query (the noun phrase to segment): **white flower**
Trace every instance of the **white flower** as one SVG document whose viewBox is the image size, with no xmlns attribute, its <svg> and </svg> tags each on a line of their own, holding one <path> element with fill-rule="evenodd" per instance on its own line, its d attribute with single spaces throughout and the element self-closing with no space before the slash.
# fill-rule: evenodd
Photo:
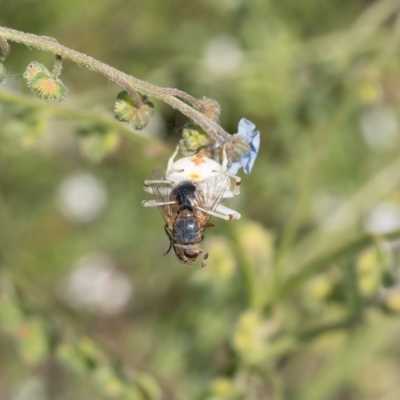
<svg viewBox="0 0 400 400">
<path fill-rule="evenodd" d="M 59 293 L 61 298 L 70 306 L 77 309 L 85 308 L 91 311 L 106 315 L 112 315 L 120 313 L 124 310 L 130 301 L 132 296 L 133 290 L 129 277 L 115 266 L 113 260 L 107 255 L 99 253 L 91 253 L 83 257 L 77 261 L 71 274 L 61 283 Z"/>
<path fill-rule="evenodd" d="M 66 177 L 60 184 L 57 195 L 57 204 L 61 212 L 68 218 L 76 222 L 90 222 L 97 218 L 103 210 L 107 202 L 107 193 L 105 188 L 103 182 L 94 176 L 88 173 L 79 172 Z"/>
</svg>

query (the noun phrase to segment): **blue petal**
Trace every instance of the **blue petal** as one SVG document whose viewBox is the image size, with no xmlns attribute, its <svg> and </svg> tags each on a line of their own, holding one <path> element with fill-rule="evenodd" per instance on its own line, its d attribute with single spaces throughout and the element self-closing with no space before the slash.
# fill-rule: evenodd
<svg viewBox="0 0 400 400">
<path fill-rule="evenodd" d="M 248 174 L 250 173 L 253 166 L 259 150 L 260 144 L 260 132 L 255 130 L 255 125 L 250 121 L 244 118 L 239 121 L 238 130 L 238 134 L 247 138 L 249 142 L 250 148 L 250 152 L 244 155 L 242 159 L 236 162 L 232 163 L 228 169 L 229 172 L 236 174 L 239 169 L 243 167 L 245 173 Z"/>
<path fill-rule="evenodd" d="M 235 162 L 231 164 L 228 168 L 228 172 L 233 173 L 231 174 L 236 174 L 237 172 L 242 166 L 240 162 Z"/>
</svg>

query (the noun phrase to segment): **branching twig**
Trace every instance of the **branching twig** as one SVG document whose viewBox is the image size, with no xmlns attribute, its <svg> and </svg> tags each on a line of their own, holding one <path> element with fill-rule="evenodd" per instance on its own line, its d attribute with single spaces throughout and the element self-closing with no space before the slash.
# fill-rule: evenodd
<svg viewBox="0 0 400 400">
<path fill-rule="evenodd" d="M 140 80 L 116 69 L 89 56 L 61 45 L 55 39 L 44 36 L 39 36 L 4 27 L 0 27 L 0 36 L 6 40 L 15 42 L 44 51 L 49 52 L 61 57 L 72 61 L 78 64 L 103 75 L 108 79 L 122 86 L 136 99 L 135 93 L 138 92 L 144 95 L 156 98 L 168 104 L 173 108 L 178 110 L 189 118 L 202 129 L 215 141 L 222 146 L 226 141 L 231 142 L 231 135 L 226 132 L 219 124 L 208 118 L 199 111 L 203 108 L 200 102 L 187 94 L 178 90 L 169 88 L 162 88 Z"/>
</svg>

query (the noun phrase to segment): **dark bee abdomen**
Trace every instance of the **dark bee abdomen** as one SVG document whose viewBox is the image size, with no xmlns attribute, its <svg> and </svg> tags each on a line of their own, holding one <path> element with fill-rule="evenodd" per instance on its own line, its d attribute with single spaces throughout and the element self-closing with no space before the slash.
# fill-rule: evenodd
<svg viewBox="0 0 400 400">
<path fill-rule="evenodd" d="M 175 198 L 176 198 L 180 206 L 180 210 L 187 209 L 192 209 L 193 205 L 193 201 L 197 187 L 190 181 L 184 181 L 178 185 L 174 188 L 171 194 Z"/>
<path fill-rule="evenodd" d="M 196 242 L 198 237 L 199 231 L 198 222 L 194 219 L 183 219 L 177 221 L 174 227 L 174 236 L 177 242 L 184 244 L 188 244 Z"/>
</svg>

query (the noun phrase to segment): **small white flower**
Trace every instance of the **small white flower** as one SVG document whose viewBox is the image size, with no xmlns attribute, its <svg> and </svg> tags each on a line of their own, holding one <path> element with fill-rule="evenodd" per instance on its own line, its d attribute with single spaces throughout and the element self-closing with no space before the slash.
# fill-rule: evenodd
<svg viewBox="0 0 400 400">
<path fill-rule="evenodd" d="M 400 229 L 400 206 L 396 203 L 388 201 L 384 201 L 375 205 L 369 212 L 366 217 L 364 221 L 364 226 L 366 231 L 372 234 L 377 234 L 375 235 L 383 234 Z"/>
<path fill-rule="evenodd" d="M 79 172 L 66 177 L 61 183 L 58 190 L 56 201 L 61 212 L 68 218 L 76 222 L 86 223 L 92 221 L 98 217 L 106 205 L 107 201 L 107 193 L 103 182 L 89 173 Z"/>
<path fill-rule="evenodd" d="M 362 135 L 366 143 L 371 150 L 379 152 L 392 150 L 394 145 L 399 135 L 398 128 L 398 124 L 396 116 L 393 110 L 385 107 L 375 107 L 366 110 L 361 116 L 360 125 Z"/>
<path fill-rule="evenodd" d="M 46 393 L 46 389 L 44 383 L 40 380 L 36 378 L 29 378 L 23 382 L 18 389 L 17 393 L 12 398 L 12 400 L 47 400 L 48 398 Z"/>
<path fill-rule="evenodd" d="M 75 263 L 74 268 L 70 275 L 60 284 L 59 289 L 60 296 L 70 307 L 78 309 L 82 308 L 105 315 L 113 315 L 123 312 L 130 301 L 133 293 L 133 288 L 129 277 L 115 266 L 113 260 L 107 255 L 99 253 L 91 253 L 81 258 Z"/>
</svg>

